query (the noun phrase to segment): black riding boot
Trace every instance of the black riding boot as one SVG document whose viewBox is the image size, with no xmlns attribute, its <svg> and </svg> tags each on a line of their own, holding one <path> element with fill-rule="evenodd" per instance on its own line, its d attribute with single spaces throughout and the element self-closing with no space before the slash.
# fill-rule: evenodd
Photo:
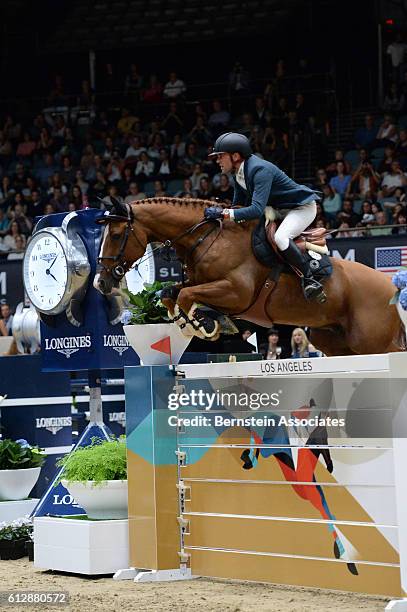
<svg viewBox="0 0 407 612">
<path fill-rule="evenodd" d="M 285 251 L 280 251 L 282 255 L 290 265 L 298 269 L 303 274 L 302 283 L 304 295 L 307 300 L 311 300 L 314 299 L 321 303 L 326 302 L 326 295 L 321 284 L 314 278 L 307 261 L 294 241 L 290 239 L 289 242 L 289 246 Z"/>
</svg>

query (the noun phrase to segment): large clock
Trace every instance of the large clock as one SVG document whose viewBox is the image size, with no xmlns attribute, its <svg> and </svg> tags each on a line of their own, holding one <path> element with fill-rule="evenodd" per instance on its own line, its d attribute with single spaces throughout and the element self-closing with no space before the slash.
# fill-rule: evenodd
<svg viewBox="0 0 407 612">
<path fill-rule="evenodd" d="M 85 294 L 90 272 L 90 266 L 85 245 L 74 227 L 74 220 L 77 214 L 73 212 L 65 217 L 61 227 L 41 227 L 41 220 L 26 249 L 23 264 L 23 273 L 24 287 L 31 302 L 39 312 L 46 316 L 57 315 L 65 312 L 69 321 L 74 325 L 79 326 L 82 321 L 80 310 L 80 304 Z"/>
</svg>

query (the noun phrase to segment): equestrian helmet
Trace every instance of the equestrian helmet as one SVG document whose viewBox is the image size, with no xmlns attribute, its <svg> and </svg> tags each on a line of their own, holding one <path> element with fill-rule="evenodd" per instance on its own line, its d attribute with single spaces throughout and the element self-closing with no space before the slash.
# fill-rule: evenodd
<svg viewBox="0 0 407 612">
<path fill-rule="evenodd" d="M 245 159 L 249 157 L 252 153 L 251 145 L 247 137 L 239 133 L 229 132 L 219 136 L 215 142 L 212 153 L 208 156 L 213 156 L 222 153 L 239 153 Z"/>
</svg>

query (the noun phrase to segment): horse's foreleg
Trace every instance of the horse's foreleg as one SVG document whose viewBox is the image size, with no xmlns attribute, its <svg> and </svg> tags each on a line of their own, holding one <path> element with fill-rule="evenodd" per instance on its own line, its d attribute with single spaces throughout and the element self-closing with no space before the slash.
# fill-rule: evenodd
<svg viewBox="0 0 407 612">
<path fill-rule="evenodd" d="M 212 319 L 199 309 L 199 304 L 203 303 L 214 308 L 219 308 L 224 312 L 238 312 L 242 297 L 238 294 L 238 290 L 233 282 L 227 279 L 214 281 L 210 283 L 182 288 L 177 299 L 177 308 L 175 308 L 175 313 L 180 312 L 185 316 L 192 326 L 198 332 L 196 335 L 208 339 L 214 340 L 218 338 L 220 334 L 219 329 L 220 329 L 219 322 Z"/>
</svg>

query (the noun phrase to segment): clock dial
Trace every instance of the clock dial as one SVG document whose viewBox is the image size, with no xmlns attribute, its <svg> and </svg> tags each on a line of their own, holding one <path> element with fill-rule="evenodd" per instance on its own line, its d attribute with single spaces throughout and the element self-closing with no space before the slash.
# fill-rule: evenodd
<svg viewBox="0 0 407 612">
<path fill-rule="evenodd" d="M 35 307 L 44 312 L 51 311 L 58 307 L 63 299 L 68 283 L 68 269 L 66 256 L 62 244 L 53 234 L 45 232 L 41 232 L 36 236 L 35 234 L 28 246 L 24 260 L 24 283 L 29 298 Z"/>
<path fill-rule="evenodd" d="M 132 293 L 136 294 L 140 292 L 144 289 L 144 283 L 151 284 L 155 281 L 155 266 L 153 252 L 150 244 L 148 245 L 145 254 L 136 263 L 136 267 L 130 270 L 125 276 L 128 288 Z"/>
</svg>

